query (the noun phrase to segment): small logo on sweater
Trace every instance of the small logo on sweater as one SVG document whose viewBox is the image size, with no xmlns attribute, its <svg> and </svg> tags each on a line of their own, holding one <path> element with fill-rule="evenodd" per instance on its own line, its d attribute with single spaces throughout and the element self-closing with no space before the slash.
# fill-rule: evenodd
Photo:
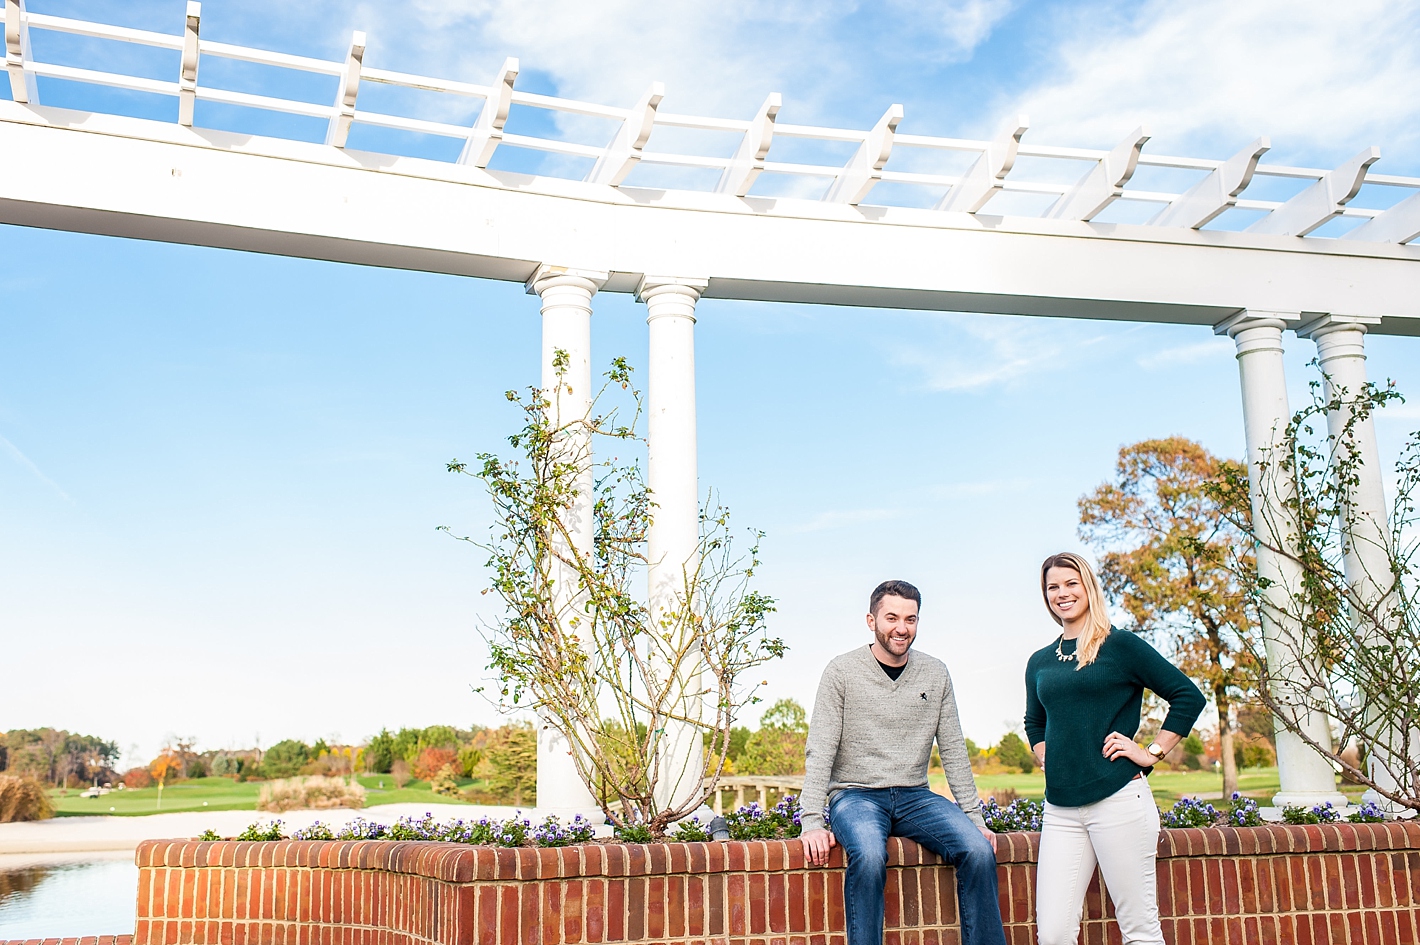
<svg viewBox="0 0 1420 945">
<path fill-rule="evenodd" d="M 920 698 L 924 701 L 928 701 L 928 697 L 926 691 L 920 693 Z"/>
</svg>

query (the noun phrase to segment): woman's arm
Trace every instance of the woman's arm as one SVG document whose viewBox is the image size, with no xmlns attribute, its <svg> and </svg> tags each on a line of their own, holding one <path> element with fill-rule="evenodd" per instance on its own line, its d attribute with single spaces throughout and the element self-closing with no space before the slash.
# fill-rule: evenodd
<svg viewBox="0 0 1420 945">
<path fill-rule="evenodd" d="M 1036 689 L 1036 673 L 1034 667 L 1028 662 L 1025 681 L 1026 693 L 1026 707 L 1024 719 L 1024 726 L 1027 737 L 1027 743 L 1043 772 L 1045 767 L 1045 737 L 1046 715 L 1045 709 L 1038 696 Z"/>
<path fill-rule="evenodd" d="M 1140 684 L 1168 702 L 1169 709 L 1156 742 L 1167 751 L 1189 734 L 1206 705 L 1206 700 L 1199 688 L 1183 673 L 1143 639 L 1131 633 L 1134 652 L 1133 659 L 1136 677 Z"/>
</svg>

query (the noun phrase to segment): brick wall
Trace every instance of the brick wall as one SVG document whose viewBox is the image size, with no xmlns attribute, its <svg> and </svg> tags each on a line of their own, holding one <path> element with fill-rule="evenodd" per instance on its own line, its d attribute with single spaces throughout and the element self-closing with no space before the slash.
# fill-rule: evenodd
<svg viewBox="0 0 1420 945">
<path fill-rule="evenodd" d="M 268 843 L 149 841 L 139 847 L 138 924 L 132 945 L 280 943 L 323 945 L 411 945 L 425 942 L 476 945 L 597 945 L 621 942 L 722 942 L 728 945 L 844 945 L 840 851 L 828 869 L 806 869 L 798 841 L 652 845 L 592 845 L 554 850 L 513 850 L 385 841 Z M 1420 823 L 1164 831 L 1160 842 L 1159 885 L 1165 935 L 1169 942 L 1416 945 L 1420 894 Z M 953 870 L 909 841 L 890 840 L 886 945 L 955 945 L 959 942 Z M 1038 834 L 1013 834 L 1000 837 L 1001 908 L 1012 944 L 1034 944 L 1033 897 Z M 1097 876 L 1087 899 L 1083 942 L 1120 941 Z"/>
</svg>

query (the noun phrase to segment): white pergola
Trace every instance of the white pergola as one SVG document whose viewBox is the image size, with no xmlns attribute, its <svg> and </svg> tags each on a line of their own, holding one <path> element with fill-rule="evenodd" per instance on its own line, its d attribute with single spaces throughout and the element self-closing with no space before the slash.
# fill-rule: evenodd
<svg viewBox="0 0 1420 945">
<path fill-rule="evenodd" d="M 1420 335 L 1420 214 L 1420 178 L 1375 174 L 1379 151 L 1369 147 L 1334 170 L 1265 164 L 1266 136 L 1222 159 L 1147 154 L 1148 131 L 1140 127 L 1106 150 L 1059 147 L 1027 142 L 1028 119 L 1015 116 L 992 141 L 900 133 L 905 112 L 894 104 L 870 130 L 781 123 L 781 98 L 771 93 L 751 118 L 714 118 L 664 112 L 658 83 L 628 109 L 517 90 L 518 61 L 509 58 L 485 86 L 368 67 L 365 34 L 356 32 L 344 60 L 328 61 L 202 39 L 199 3 L 189 1 L 180 33 L 167 34 L 31 13 L 21 0 L 5 0 L 6 65 L 13 102 L 0 102 L 0 222 L 520 282 L 541 299 L 543 383 L 551 388 L 553 351 L 567 351 L 572 364 L 559 409 L 577 415 L 591 390 L 590 321 L 597 292 L 633 293 L 648 306 L 648 479 L 660 507 L 650 538 L 652 604 L 678 583 L 682 565 L 696 549 L 698 522 L 693 330 L 697 301 L 704 297 L 1202 325 L 1235 339 L 1249 455 L 1254 464 L 1290 418 L 1282 362 L 1284 330 L 1314 341 L 1331 381 L 1355 389 L 1365 381 L 1365 333 Z M 30 51 L 31 36 L 44 30 L 167 49 L 178 55 L 172 79 L 155 79 L 40 61 Z M 312 103 L 203 85 L 199 66 L 217 57 L 332 77 L 334 100 Z M 38 78 L 145 92 L 175 100 L 172 121 L 158 121 L 48 107 L 40 103 Z M 323 143 L 203 129 L 193 123 L 198 101 L 315 118 L 326 127 Z M 1279 733 L 1280 803 L 1343 802 L 1326 761 L 1286 732 Z M 362 109 L 360 89 L 371 83 L 439 93 L 479 106 L 476 119 L 461 125 Z M 539 807 L 558 811 L 594 808 L 558 738 L 546 728 L 539 742 Z M 457 161 L 347 149 L 354 125 L 410 132 L 459 142 Z M 506 130 L 516 109 L 603 120 L 611 142 L 603 147 Z M 844 143 L 854 150 L 845 165 L 819 165 L 771 159 L 781 138 Z M 531 175 L 489 168 L 505 148 L 562 156 L 557 166 L 591 165 L 585 172 Z M 722 141 L 712 154 L 656 150 L 657 130 L 694 129 Z M 635 186 L 640 165 L 688 169 L 708 183 L 700 189 Z M 1184 171 L 1193 181 L 1181 194 L 1130 186 L 1140 167 Z M 1361 494 L 1372 520 L 1386 520 L 1379 464 L 1367 462 Z M 1304 181 L 1286 201 L 1250 199 L 1249 185 L 1270 177 Z M 1350 206 L 1365 184 L 1404 194 L 1383 211 Z M 1039 167 L 1075 168 L 1069 184 L 1030 179 L 1014 167 L 1024 157 Z M 991 211 L 1011 194 L 1037 194 L 1045 210 L 1033 216 Z M 872 204 L 879 183 L 917 193 L 919 208 Z M 666 778 L 675 792 L 699 745 L 683 739 Z M 1142 224 L 1102 222 L 1116 204 L 1152 207 Z M 1263 630 L 1271 641 L 1294 638 L 1302 629 L 1269 615 Z M 1262 489 L 1253 475 L 1255 521 L 1279 521 Z M 1361 221 L 1337 239 L 1310 235 L 1336 217 Z M 930 159 L 962 165 L 956 174 L 898 169 Z M 1285 561 L 1262 553 L 1262 573 L 1288 579 Z M 1208 228 L 1222 217 L 1253 216 L 1246 229 Z M 759 196 L 753 191 L 778 179 L 782 189 L 811 196 Z M 1374 431 L 1362 429 L 1362 448 L 1376 458 Z M 577 532 L 590 548 L 590 511 Z"/>
</svg>

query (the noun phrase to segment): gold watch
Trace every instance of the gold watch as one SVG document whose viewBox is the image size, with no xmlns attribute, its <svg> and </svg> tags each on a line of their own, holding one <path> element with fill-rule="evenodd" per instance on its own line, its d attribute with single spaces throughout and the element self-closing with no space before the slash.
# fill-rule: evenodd
<svg viewBox="0 0 1420 945">
<path fill-rule="evenodd" d="M 1165 754 L 1165 752 L 1156 742 L 1152 742 L 1147 746 L 1146 751 L 1157 760 L 1161 760 Z"/>
</svg>

